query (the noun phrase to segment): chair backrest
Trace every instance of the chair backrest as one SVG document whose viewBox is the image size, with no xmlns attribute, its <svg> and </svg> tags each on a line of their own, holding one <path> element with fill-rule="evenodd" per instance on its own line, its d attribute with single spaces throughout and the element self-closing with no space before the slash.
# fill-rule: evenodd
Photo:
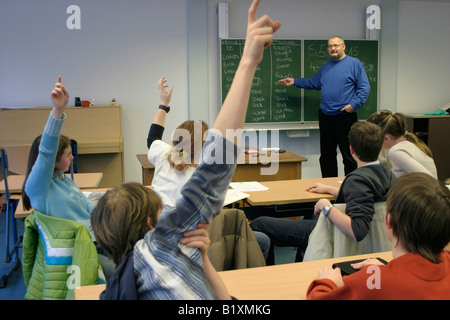
<svg viewBox="0 0 450 320">
<path fill-rule="evenodd" d="M 221 271 L 257 267 L 266 266 L 265 260 L 255 236 L 247 221 L 247 218 L 242 210 L 234 209 L 225 209 L 211 221 L 208 228 L 208 232 L 211 242 L 208 252 L 209 259 L 217 271 Z"/>
<path fill-rule="evenodd" d="M 74 283 L 70 282 L 71 278 L 81 286 L 97 284 L 104 280 L 103 272 L 99 263 L 97 251 L 95 245 L 92 241 L 88 230 L 80 224 L 72 221 L 46 215 L 34 210 L 25 220 L 25 228 L 23 246 L 24 257 L 22 265 L 25 283 L 28 288 L 24 299 L 72 299 Z"/>
<path fill-rule="evenodd" d="M 26 174 L 28 164 L 28 160 L 31 146 L 22 145 L 20 146 L 5 146 L 3 147 L 8 157 L 8 172 L 15 174 Z"/>
<path fill-rule="evenodd" d="M 64 172 L 66 173 L 70 173 L 71 175 L 72 181 L 74 178 L 74 173 L 78 173 L 78 158 L 77 141 L 71 138 L 70 143 L 72 151 L 72 154 L 74 158 L 71 163 L 68 171 Z"/>
<path fill-rule="evenodd" d="M 71 142 L 72 154 L 74 158 L 72 162 L 73 169 L 73 173 L 78 173 L 78 156 L 77 141 L 73 139 L 71 139 Z"/>
<path fill-rule="evenodd" d="M 366 237 L 362 240 L 358 242 L 346 235 L 329 219 L 323 215 L 320 216 L 316 225 L 309 238 L 308 244 L 303 261 L 307 261 L 324 259 L 379 252 L 391 250 L 391 244 L 386 235 L 384 230 L 385 202 L 377 202 L 374 206 L 375 212 L 372 218 L 369 231 Z M 334 204 L 340 211 L 345 212 L 345 204 Z"/>
</svg>

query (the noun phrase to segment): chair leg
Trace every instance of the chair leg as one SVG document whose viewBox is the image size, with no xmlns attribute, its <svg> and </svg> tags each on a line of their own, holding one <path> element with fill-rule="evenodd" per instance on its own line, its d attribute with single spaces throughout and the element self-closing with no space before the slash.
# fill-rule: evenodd
<svg viewBox="0 0 450 320">
<path fill-rule="evenodd" d="M 6 262 L 8 263 L 12 262 L 11 266 L 7 273 L 3 275 L 0 279 L 0 288 L 5 288 L 7 284 L 8 280 L 12 273 L 20 268 L 21 264 L 18 251 L 23 238 L 22 236 L 18 237 L 17 234 L 17 228 L 16 221 L 14 215 L 15 210 L 18 202 L 12 201 L 7 201 L 6 216 L 6 242 L 5 246 L 6 252 Z M 12 249 L 10 249 L 9 244 L 9 236 L 10 218 L 11 220 L 11 228 L 13 240 L 15 243 Z"/>
<path fill-rule="evenodd" d="M 5 258 L 5 262 L 8 263 L 11 261 L 11 257 L 9 248 L 10 232 L 9 234 L 10 226 L 10 221 L 9 223 L 10 216 L 10 212 L 12 208 L 12 204 L 7 197 L 6 206 L 6 212 L 5 219 L 6 217 L 5 234 L 5 252 L 6 254 Z"/>
<path fill-rule="evenodd" d="M 0 279 L 0 288 L 5 288 L 7 285 L 8 280 L 14 271 L 16 271 L 20 268 L 21 264 L 21 262 L 16 253 L 13 260 L 13 263 L 7 273 L 3 275 Z"/>
</svg>

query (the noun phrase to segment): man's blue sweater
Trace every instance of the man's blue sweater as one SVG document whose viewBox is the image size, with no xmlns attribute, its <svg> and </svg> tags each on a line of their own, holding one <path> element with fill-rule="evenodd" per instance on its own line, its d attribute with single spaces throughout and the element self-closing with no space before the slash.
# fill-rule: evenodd
<svg viewBox="0 0 450 320">
<path fill-rule="evenodd" d="M 319 70 L 313 78 L 296 78 L 293 83 L 297 87 L 309 90 L 322 90 L 322 97 L 320 107 L 323 112 L 328 115 L 336 115 L 340 113 L 342 108 L 349 104 L 352 106 L 355 111 L 365 102 L 370 92 L 370 88 L 367 76 L 363 66 L 359 59 L 350 56 L 346 56 L 342 59 L 337 61 L 331 60 L 327 61 Z"/>
</svg>

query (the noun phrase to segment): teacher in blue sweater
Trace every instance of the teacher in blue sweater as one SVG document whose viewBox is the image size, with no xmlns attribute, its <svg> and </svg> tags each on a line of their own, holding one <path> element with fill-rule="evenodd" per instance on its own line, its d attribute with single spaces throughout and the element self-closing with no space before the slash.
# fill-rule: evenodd
<svg viewBox="0 0 450 320">
<path fill-rule="evenodd" d="M 345 176 L 357 168 L 357 164 L 350 154 L 348 136 L 351 125 L 357 121 L 356 111 L 366 100 L 369 94 L 370 88 L 365 70 L 360 60 L 346 55 L 344 40 L 338 36 L 333 36 L 328 41 L 328 51 L 331 59 L 324 64 L 313 78 L 286 78 L 278 81 L 287 86 L 295 85 L 296 87 L 308 90 L 322 90 L 319 114 L 320 142 L 321 157 L 320 162 L 322 177 L 333 177 L 338 176 L 337 155 L 336 149 L 338 145 L 343 158 Z"/>
</svg>

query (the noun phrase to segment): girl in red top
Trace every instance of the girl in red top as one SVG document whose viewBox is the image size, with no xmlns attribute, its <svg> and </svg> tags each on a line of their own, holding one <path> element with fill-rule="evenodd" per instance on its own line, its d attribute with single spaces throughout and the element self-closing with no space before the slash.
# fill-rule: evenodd
<svg viewBox="0 0 450 320">
<path fill-rule="evenodd" d="M 393 260 L 386 265 L 382 265 L 375 259 L 369 259 L 351 266 L 360 270 L 348 276 L 342 277 L 340 269 L 326 268 L 319 272 L 319 279 L 312 282 L 307 291 L 307 299 L 359 299 L 363 300 L 376 299 L 450 299 L 450 251 L 444 249 L 450 241 L 450 191 L 443 183 L 424 173 L 415 173 L 407 174 L 397 179 L 391 187 L 386 204 L 386 210 L 385 227 L 387 236 L 392 243 Z"/>
</svg>

